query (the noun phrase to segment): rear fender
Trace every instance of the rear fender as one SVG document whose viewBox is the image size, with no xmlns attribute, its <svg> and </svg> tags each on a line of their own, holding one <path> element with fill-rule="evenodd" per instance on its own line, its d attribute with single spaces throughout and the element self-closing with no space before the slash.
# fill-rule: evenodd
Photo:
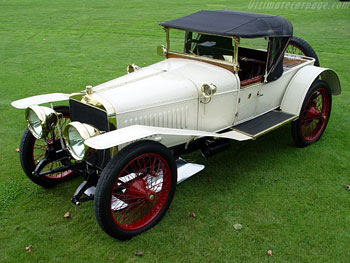
<svg viewBox="0 0 350 263">
<path fill-rule="evenodd" d="M 306 95 L 313 82 L 319 77 L 323 80 L 327 82 L 331 90 L 332 95 L 339 95 L 341 92 L 341 88 L 339 79 L 337 75 L 333 70 L 325 68 L 317 67 L 309 65 L 302 68 L 297 72 L 290 82 L 283 97 L 281 105 L 281 110 L 288 113 L 295 115 L 299 115 L 302 106 Z"/>
</svg>

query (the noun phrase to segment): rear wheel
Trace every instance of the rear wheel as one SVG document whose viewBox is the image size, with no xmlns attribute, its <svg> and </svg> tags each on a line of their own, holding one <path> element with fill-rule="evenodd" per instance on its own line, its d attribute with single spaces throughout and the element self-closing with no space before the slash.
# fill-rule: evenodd
<svg viewBox="0 0 350 263">
<path fill-rule="evenodd" d="M 332 99 L 330 90 L 328 84 L 324 81 L 320 80 L 316 80 L 312 85 L 309 90 L 304 100 L 303 105 L 301 109 L 299 117 L 297 120 L 293 121 L 291 126 L 292 130 L 292 136 L 296 146 L 300 147 L 304 147 L 309 145 L 317 141 L 322 135 L 327 125 L 330 116 Z"/>
<path fill-rule="evenodd" d="M 122 149 L 108 164 L 103 171 L 97 185 L 95 194 L 94 205 L 96 218 L 101 228 L 108 234 L 113 237 L 123 240 L 128 239 L 154 226 L 165 214 L 174 196 L 177 180 L 177 171 L 174 158 L 169 150 L 159 143 L 152 141 L 138 141 Z"/>
<path fill-rule="evenodd" d="M 22 136 L 19 151 L 20 161 L 24 172 L 33 182 L 46 188 L 53 186 L 70 179 L 74 176 L 74 172 L 71 170 L 48 174 L 44 173 L 56 168 L 69 164 L 63 161 L 55 161 L 48 164 L 42 169 L 44 175 L 34 176 L 33 173 L 37 165 L 45 156 L 46 152 L 49 147 L 57 147 L 61 148 L 59 140 L 58 129 L 55 127 L 53 131 L 50 133 L 46 139 L 36 139 L 31 133 L 27 127 Z M 62 114 L 59 118 L 59 124 L 62 131 L 70 121 L 69 107 L 65 106 L 57 106 L 53 108 L 57 112 Z"/>
<path fill-rule="evenodd" d="M 315 66 L 320 66 L 318 57 L 316 53 L 309 43 L 299 37 L 293 36 L 290 41 L 286 50 L 285 53 L 300 55 L 311 57 L 315 59 Z"/>
</svg>

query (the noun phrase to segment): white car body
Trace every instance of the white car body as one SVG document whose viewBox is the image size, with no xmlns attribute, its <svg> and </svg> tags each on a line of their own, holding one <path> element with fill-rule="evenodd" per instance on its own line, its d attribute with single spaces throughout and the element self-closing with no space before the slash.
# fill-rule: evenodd
<svg viewBox="0 0 350 263">
<path fill-rule="evenodd" d="M 109 116 L 116 116 L 117 130 L 110 135 L 105 134 L 94 137 L 86 141 L 88 146 L 98 149 L 105 149 L 119 145 L 124 146 L 135 140 L 151 136 L 168 147 L 186 143 L 194 137 L 204 136 L 193 131 L 211 132 L 211 137 L 223 137 L 216 133 L 252 119 L 272 110 L 279 108 L 288 113 L 298 116 L 303 100 L 310 85 L 320 75 L 328 82 L 334 95 L 340 94 L 340 87 L 339 80 L 335 72 L 329 69 L 313 66 L 314 58 L 298 57 L 303 63 L 284 72 L 282 76 L 276 81 L 267 83 L 259 83 L 241 88 L 238 75 L 220 67 L 203 62 L 178 58 L 167 59 L 134 72 L 98 85 L 94 87 L 92 96 L 97 100 L 103 102 Z M 12 102 L 13 106 L 20 109 L 39 104 L 70 99 L 70 94 L 54 93 L 27 98 Z M 212 83 L 218 88 L 209 103 L 202 103 L 201 86 L 206 83 Z M 152 135 L 145 131 L 140 131 L 140 126 L 148 126 L 173 129 L 172 134 L 166 133 L 161 129 L 157 132 L 153 129 Z M 114 141 L 116 133 L 129 126 L 136 126 L 132 129 L 128 128 L 129 139 Z M 236 136 L 228 137 L 237 140 L 253 139 L 253 137 L 236 132 Z M 180 130 L 192 130 L 192 132 L 184 133 Z M 155 135 L 164 135 L 159 138 Z"/>
</svg>

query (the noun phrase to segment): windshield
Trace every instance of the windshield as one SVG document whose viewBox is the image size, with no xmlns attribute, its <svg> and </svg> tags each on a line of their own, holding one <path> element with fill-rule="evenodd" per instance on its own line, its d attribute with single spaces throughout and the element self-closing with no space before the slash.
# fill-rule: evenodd
<svg viewBox="0 0 350 263">
<path fill-rule="evenodd" d="M 232 38 L 219 36 L 209 35 L 186 31 L 186 32 L 176 30 L 171 33 L 171 38 L 170 50 L 176 52 L 199 56 L 232 62 L 233 58 L 233 42 Z M 183 43 L 183 34 L 185 34 L 185 40 Z"/>
<path fill-rule="evenodd" d="M 228 60 L 232 63 L 233 49 L 232 38 L 223 37 L 210 35 L 201 34 L 192 32 L 187 32 L 186 35 L 185 48 L 185 52 L 191 54 L 208 57 L 221 60 Z"/>
<path fill-rule="evenodd" d="M 169 30 L 168 35 L 170 51 L 193 56 L 213 59 L 212 63 L 217 63 L 221 60 L 220 65 L 231 66 L 230 70 L 238 74 L 241 81 L 253 79 L 259 77 L 261 80 L 265 75 L 265 79 L 269 82 L 277 79 L 283 74 L 283 65 L 282 61 L 284 50 L 289 38 L 238 38 L 213 35 L 188 31 L 176 30 Z M 238 42 L 235 48 L 234 41 Z M 233 54 L 235 49 L 238 54 Z"/>
</svg>

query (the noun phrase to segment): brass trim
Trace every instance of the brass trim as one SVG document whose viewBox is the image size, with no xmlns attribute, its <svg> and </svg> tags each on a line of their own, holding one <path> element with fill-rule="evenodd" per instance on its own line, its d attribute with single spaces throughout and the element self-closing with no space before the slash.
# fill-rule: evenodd
<svg viewBox="0 0 350 263">
<path fill-rule="evenodd" d="M 81 102 L 87 105 L 93 106 L 97 108 L 104 109 L 103 105 L 93 97 L 93 93 L 88 93 L 82 97 Z"/>
<path fill-rule="evenodd" d="M 257 139 L 252 135 L 237 129 L 233 128 L 230 129 L 233 131 L 235 131 L 242 134 L 247 136 L 252 137 L 253 140 Z M 238 113 L 236 113 L 237 115 L 238 117 Z"/>
<path fill-rule="evenodd" d="M 166 47 L 169 52 L 170 47 L 170 43 L 169 32 L 169 28 L 164 27 L 164 29 L 166 33 Z"/>
<path fill-rule="evenodd" d="M 133 72 L 137 71 L 142 68 L 135 64 L 129 64 L 126 68 L 127 74 L 129 74 Z"/>
<path fill-rule="evenodd" d="M 167 48 L 163 45 L 159 45 L 157 48 L 157 54 L 160 56 L 166 56 L 167 52 Z"/>
<path fill-rule="evenodd" d="M 94 88 L 90 85 L 88 86 L 86 86 L 86 94 L 88 95 L 92 95 L 93 93 L 93 89 L 91 88 Z"/>
<path fill-rule="evenodd" d="M 71 99 L 77 102 L 90 106 L 101 111 L 103 111 L 107 114 L 106 110 L 105 110 L 103 106 L 103 108 L 97 107 L 94 105 L 89 104 L 85 102 L 71 97 L 70 99 Z"/>
<path fill-rule="evenodd" d="M 233 59 L 234 57 L 233 62 L 234 72 L 238 74 L 239 70 L 240 66 L 239 68 L 238 55 L 238 48 L 240 43 L 240 39 L 237 37 L 233 37 L 234 47 Z"/>
<path fill-rule="evenodd" d="M 203 97 L 207 99 L 210 98 L 216 93 L 217 89 L 216 85 L 215 85 L 211 83 L 212 84 L 204 84 L 201 86 L 201 90 Z M 208 96 L 206 93 L 206 91 L 209 91 L 210 93 Z"/>
<path fill-rule="evenodd" d="M 186 59 L 203 62 L 206 63 L 217 66 L 217 67 L 221 67 L 229 71 L 233 74 L 236 74 L 233 69 L 233 66 L 231 65 L 221 64 L 223 63 L 212 61 L 206 61 L 201 59 L 201 57 L 189 57 L 182 54 L 168 54 L 167 58 L 179 58 Z"/>
<path fill-rule="evenodd" d="M 95 127 L 89 124 L 83 123 L 76 121 L 74 121 L 69 123 L 66 127 L 64 131 L 64 135 L 66 139 L 67 148 L 71 155 L 75 160 L 82 160 L 86 158 L 87 156 L 89 147 L 84 142 L 88 139 L 98 135 L 102 133 Z M 84 146 L 84 155 L 81 157 L 77 155 L 72 146 L 70 143 L 69 136 L 69 127 L 73 127 L 78 133 L 82 142 L 83 142 Z"/>
<path fill-rule="evenodd" d="M 100 102 L 102 106 L 102 108 L 100 108 L 90 104 L 88 104 L 82 101 L 81 100 L 84 94 L 78 94 L 74 97 L 69 98 L 80 103 L 82 103 L 99 110 L 105 112 L 107 116 L 107 120 L 109 125 L 109 131 L 115 130 L 110 128 L 112 124 L 115 128 L 116 131 L 117 129 L 117 115 L 115 111 L 113 106 L 106 100 L 102 97 L 98 95 L 98 91 L 92 94 L 92 96 L 94 96 L 96 100 Z M 118 146 L 116 146 L 110 148 L 111 157 L 113 157 L 118 151 Z"/>
<path fill-rule="evenodd" d="M 233 63 L 222 60 L 216 59 L 205 57 L 195 55 L 184 53 L 177 52 L 173 51 L 168 51 L 168 54 L 181 56 L 185 56 L 185 57 L 194 59 L 198 60 L 202 60 L 206 62 L 214 62 L 216 63 L 234 67 Z"/>
<path fill-rule="evenodd" d="M 86 93 L 84 92 L 85 93 L 80 92 L 82 93 L 74 93 L 70 95 L 69 99 L 73 99 L 80 102 L 82 98 Z"/>
<path fill-rule="evenodd" d="M 44 106 L 33 105 L 25 109 L 25 117 L 27 125 L 28 128 L 32 135 L 37 139 L 46 138 L 48 135 L 53 129 L 53 127 L 57 125 L 58 121 L 58 113 L 52 108 Z M 32 126 L 30 122 L 29 115 L 30 110 L 31 111 L 32 111 L 40 122 L 41 130 L 41 134 L 37 134 L 37 133 Z"/>
</svg>

